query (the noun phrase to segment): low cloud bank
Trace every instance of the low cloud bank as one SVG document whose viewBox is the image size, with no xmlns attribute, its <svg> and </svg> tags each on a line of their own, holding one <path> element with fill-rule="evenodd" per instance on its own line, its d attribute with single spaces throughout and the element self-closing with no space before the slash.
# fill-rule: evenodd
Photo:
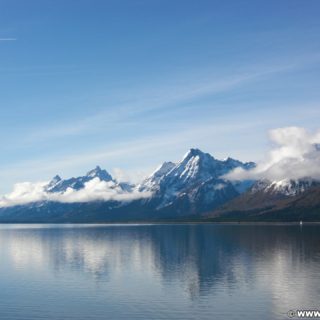
<svg viewBox="0 0 320 320">
<path fill-rule="evenodd" d="M 133 191 L 129 193 L 124 191 L 115 183 L 111 181 L 109 182 L 101 181 L 98 177 L 85 183 L 85 187 L 79 190 L 75 190 L 69 187 L 64 193 L 51 193 L 46 191 L 47 182 L 32 183 L 26 182 L 15 184 L 13 191 L 9 194 L 0 197 L 0 207 L 7 207 L 35 202 L 48 201 L 53 201 L 65 203 L 77 203 L 103 200 L 104 201 L 114 200 L 123 202 L 150 197 L 151 193 L 145 192 Z"/>
<path fill-rule="evenodd" d="M 270 151 L 267 158 L 263 161 L 258 163 L 256 167 L 248 171 L 238 168 L 225 175 L 224 178 L 232 180 L 251 180 L 266 179 L 276 181 L 291 179 L 299 179 L 309 177 L 320 181 L 320 131 L 313 133 L 308 132 L 306 129 L 299 127 L 285 127 L 272 130 L 269 132 L 269 136 L 274 145 L 274 146 Z"/>
</svg>

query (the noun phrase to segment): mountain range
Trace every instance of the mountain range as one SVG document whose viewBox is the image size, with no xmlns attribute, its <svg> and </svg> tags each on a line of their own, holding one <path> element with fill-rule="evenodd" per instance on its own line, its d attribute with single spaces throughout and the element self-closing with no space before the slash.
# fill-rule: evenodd
<svg viewBox="0 0 320 320">
<path fill-rule="evenodd" d="M 42 186 L 38 198 L 33 198 L 29 201 L 8 202 L 10 197 L 4 198 L 1 203 L 5 203 L 0 208 L 0 222 L 108 222 L 186 220 L 217 221 L 292 221 L 301 220 L 316 221 L 320 220 L 320 183 L 310 177 L 297 180 L 283 180 L 279 181 L 259 180 L 232 181 L 225 178 L 226 174 L 237 168 L 250 171 L 257 165 L 253 162 L 243 162 L 230 158 L 220 161 L 209 154 L 196 149 L 190 149 L 179 162 L 165 162 L 160 166 L 148 177 L 136 185 L 117 181 L 109 173 L 98 166 L 83 176 L 63 180 L 58 174 L 49 182 Z"/>
</svg>

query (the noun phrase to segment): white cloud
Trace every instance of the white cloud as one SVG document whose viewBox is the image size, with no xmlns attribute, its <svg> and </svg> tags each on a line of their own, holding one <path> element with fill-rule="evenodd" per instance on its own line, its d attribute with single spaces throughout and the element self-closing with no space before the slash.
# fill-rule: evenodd
<svg viewBox="0 0 320 320">
<path fill-rule="evenodd" d="M 122 182 L 128 182 L 132 181 L 130 174 L 126 171 L 120 168 L 113 168 L 112 173 L 112 175 L 117 181 Z"/>
<path fill-rule="evenodd" d="M 272 130 L 269 133 L 269 137 L 273 143 L 273 147 L 265 160 L 260 162 L 254 169 L 248 171 L 238 168 L 223 177 L 233 180 L 258 179 L 266 179 L 274 181 L 278 181 L 288 179 L 298 179 L 308 177 L 320 180 L 320 150 L 319 146 L 320 142 L 320 131 L 313 133 L 308 132 L 306 129 L 299 127 L 285 127 Z"/>
<path fill-rule="evenodd" d="M 136 184 L 140 183 L 141 181 L 147 177 L 150 173 L 152 167 L 148 167 L 143 169 L 125 170 L 124 170 L 120 168 L 113 168 L 112 171 L 112 175 L 115 179 L 116 181 L 121 182 Z"/>
<path fill-rule="evenodd" d="M 124 191 L 114 182 L 106 182 L 96 178 L 85 183 L 84 189 L 76 190 L 69 188 L 64 192 L 60 193 L 52 193 L 46 192 L 45 187 L 48 182 L 40 182 L 36 183 L 26 182 L 15 184 L 13 191 L 6 195 L 0 197 L 0 207 L 7 207 L 35 202 L 46 201 L 53 201 L 65 203 L 75 203 L 96 201 L 100 200 L 107 201 L 111 200 L 124 202 L 151 196 L 149 192 L 142 192 L 134 191 L 129 193 Z"/>
<path fill-rule="evenodd" d="M 13 191 L 9 194 L 0 197 L 0 207 L 12 206 L 13 205 L 21 205 L 26 203 L 46 200 L 46 193 L 44 192 L 44 188 L 46 184 L 45 182 L 32 183 L 30 182 L 21 182 L 23 183 L 18 183 L 14 185 Z"/>
<path fill-rule="evenodd" d="M 262 179 L 268 179 L 274 181 L 278 181 L 286 179 L 297 179 L 305 177 L 310 177 L 320 180 L 320 130 L 313 133 L 308 132 L 306 129 L 297 127 L 285 127 L 272 130 L 269 133 L 270 138 L 273 143 L 273 147 L 265 160 L 258 163 L 256 168 L 246 171 L 239 168 L 223 177 L 231 180 Z M 67 203 L 80 202 L 86 202 L 100 200 L 130 201 L 135 199 L 149 197 L 150 193 L 143 193 L 135 191 L 129 193 L 124 191 L 116 184 L 112 182 L 105 182 L 98 179 L 94 179 L 85 184 L 85 188 L 77 191 L 72 189 L 68 189 L 63 193 L 46 193 L 45 188 L 46 182 L 39 182 L 35 183 L 27 182 L 15 184 L 12 192 L 0 197 L 0 207 L 4 207 L 42 201 L 54 201 Z M 89 160 L 83 157 L 70 158 L 67 162 L 60 163 L 65 166 L 71 164 L 76 165 L 78 159 L 84 162 L 101 159 L 105 157 L 130 155 L 141 151 L 152 146 L 159 148 L 161 144 L 169 144 L 162 136 L 160 141 L 149 141 L 143 140 L 142 144 L 134 144 L 129 148 L 121 148 L 112 152 L 94 154 L 89 156 Z M 133 172 L 125 172 L 115 167 L 114 171 L 116 178 L 120 181 L 128 181 L 132 180 Z M 187 135 L 182 138 L 191 140 L 191 136 Z M 205 126 L 204 131 L 208 134 L 208 128 Z M 173 142 L 176 144 L 180 137 Z"/>
</svg>

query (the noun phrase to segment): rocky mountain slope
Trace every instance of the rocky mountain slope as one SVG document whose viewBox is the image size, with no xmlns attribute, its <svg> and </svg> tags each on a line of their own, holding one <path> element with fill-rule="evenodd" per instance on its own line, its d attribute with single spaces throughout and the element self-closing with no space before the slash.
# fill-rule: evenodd
<svg viewBox="0 0 320 320">
<path fill-rule="evenodd" d="M 208 216 L 215 219 L 239 221 L 245 220 L 252 221 L 320 221 L 320 182 L 309 178 L 297 180 L 267 181 L 258 181 L 246 192 L 236 198 L 213 211 Z"/>
<path fill-rule="evenodd" d="M 247 181 L 242 185 L 220 178 L 238 166 L 247 170 L 253 167 L 254 163 L 245 163 L 229 158 L 223 161 L 216 159 L 209 154 L 196 149 L 190 149 L 179 163 L 168 162 L 164 163 L 146 179 L 136 186 L 130 184 L 117 182 L 108 172 L 98 167 L 90 171 L 84 176 L 64 180 L 56 175 L 44 188 L 44 200 L 18 205 L 0 208 L 0 221 L 86 221 L 106 221 L 147 219 L 172 219 L 190 216 L 196 216 L 201 217 L 202 213 L 210 211 L 240 195 L 242 191 L 247 189 L 252 183 Z M 81 196 L 85 195 L 86 200 L 93 187 L 96 193 L 112 195 L 111 199 L 104 197 L 100 198 L 94 197 L 90 200 L 81 201 Z"/>
<path fill-rule="evenodd" d="M 311 178 L 292 180 L 270 181 L 266 180 L 252 181 L 231 181 L 224 178 L 226 174 L 237 168 L 248 170 L 255 168 L 253 161 L 245 163 L 231 158 L 220 161 L 209 154 L 196 149 L 190 149 L 179 162 L 165 162 L 139 184 L 135 185 L 117 181 L 109 173 L 98 166 L 83 176 L 67 179 L 63 179 L 57 175 L 48 183 L 36 187 L 30 191 L 32 196 L 30 201 L 26 201 L 29 191 L 24 189 L 13 192 L 15 198 L 11 195 L 0 198 L 0 222 L 108 222 L 176 220 L 200 220 L 241 221 L 245 220 L 256 221 L 294 221 L 299 220 L 320 221 L 320 183 Z"/>
<path fill-rule="evenodd" d="M 255 163 L 245 163 L 229 158 L 223 161 L 216 159 L 209 154 L 203 152 L 198 149 L 190 149 L 186 154 L 181 161 L 176 164 L 170 163 L 165 163 L 149 177 L 138 186 L 138 190 L 147 190 L 153 192 L 153 197 L 149 199 L 149 203 L 159 212 L 174 212 L 178 216 L 194 214 L 200 214 L 216 207 L 236 197 L 241 193 L 238 190 L 238 185 L 236 186 L 231 182 L 220 177 L 239 166 L 245 169 L 249 169 L 253 167 Z"/>
</svg>

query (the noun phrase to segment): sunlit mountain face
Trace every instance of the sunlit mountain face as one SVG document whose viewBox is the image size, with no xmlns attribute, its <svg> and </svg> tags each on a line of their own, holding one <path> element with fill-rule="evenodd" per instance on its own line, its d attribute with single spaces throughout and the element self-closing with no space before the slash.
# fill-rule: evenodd
<svg viewBox="0 0 320 320">
<path fill-rule="evenodd" d="M 196 149 L 190 149 L 178 163 L 165 162 L 154 172 L 140 183 L 136 185 L 117 181 L 109 173 L 98 166 L 85 175 L 74 178 L 63 179 L 57 174 L 49 183 L 36 185 L 28 184 L 17 185 L 14 191 L 0 200 L 0 221 L 18 221 L 23 222 L 32 221 L 53 222 L 76 221 L 81 222 L 92 221 L 105 221 L 174 218 L 201 214 L 210 211 L 246 191 L 252 185 L 253 181 L 230 181 L 222 177 L 237 167 L 248 171 L 254 167 L 254 163 L 245 163 L 229 158 L 225 160 L 218 160 L 209 154 Z"/>
<path fill-rule="evenodd" d="M 232 221 L 248 220 L 253 221 L 261 220 L 266 221 L 320 221 L 320 183 L 318 179 L 311 177 L 305 177 L 298 179 L 290 179 L 274 180 L 253 178 L 261 166 L 251 162 L 243 162 L 230 158 L 223 160 L 218 160 L 211 155 L 198 149 L 190 149 L 178 163 L 170 162 L 165 162 L 157 168 L 154 172 L 137 184 L 117 181 L 105 170 L 98 166 L 83 176 L 64 179 L 57 175 L 50 181 L 46 183 L 27 183 L 17 184 L 12 193 L 0 198 L 0 222 L 114 222 L 137 221 L 182 220 L 207 220 Z M 244 174 L 247 178 L 235 179 L 235 177 Z"/>
</svg>

